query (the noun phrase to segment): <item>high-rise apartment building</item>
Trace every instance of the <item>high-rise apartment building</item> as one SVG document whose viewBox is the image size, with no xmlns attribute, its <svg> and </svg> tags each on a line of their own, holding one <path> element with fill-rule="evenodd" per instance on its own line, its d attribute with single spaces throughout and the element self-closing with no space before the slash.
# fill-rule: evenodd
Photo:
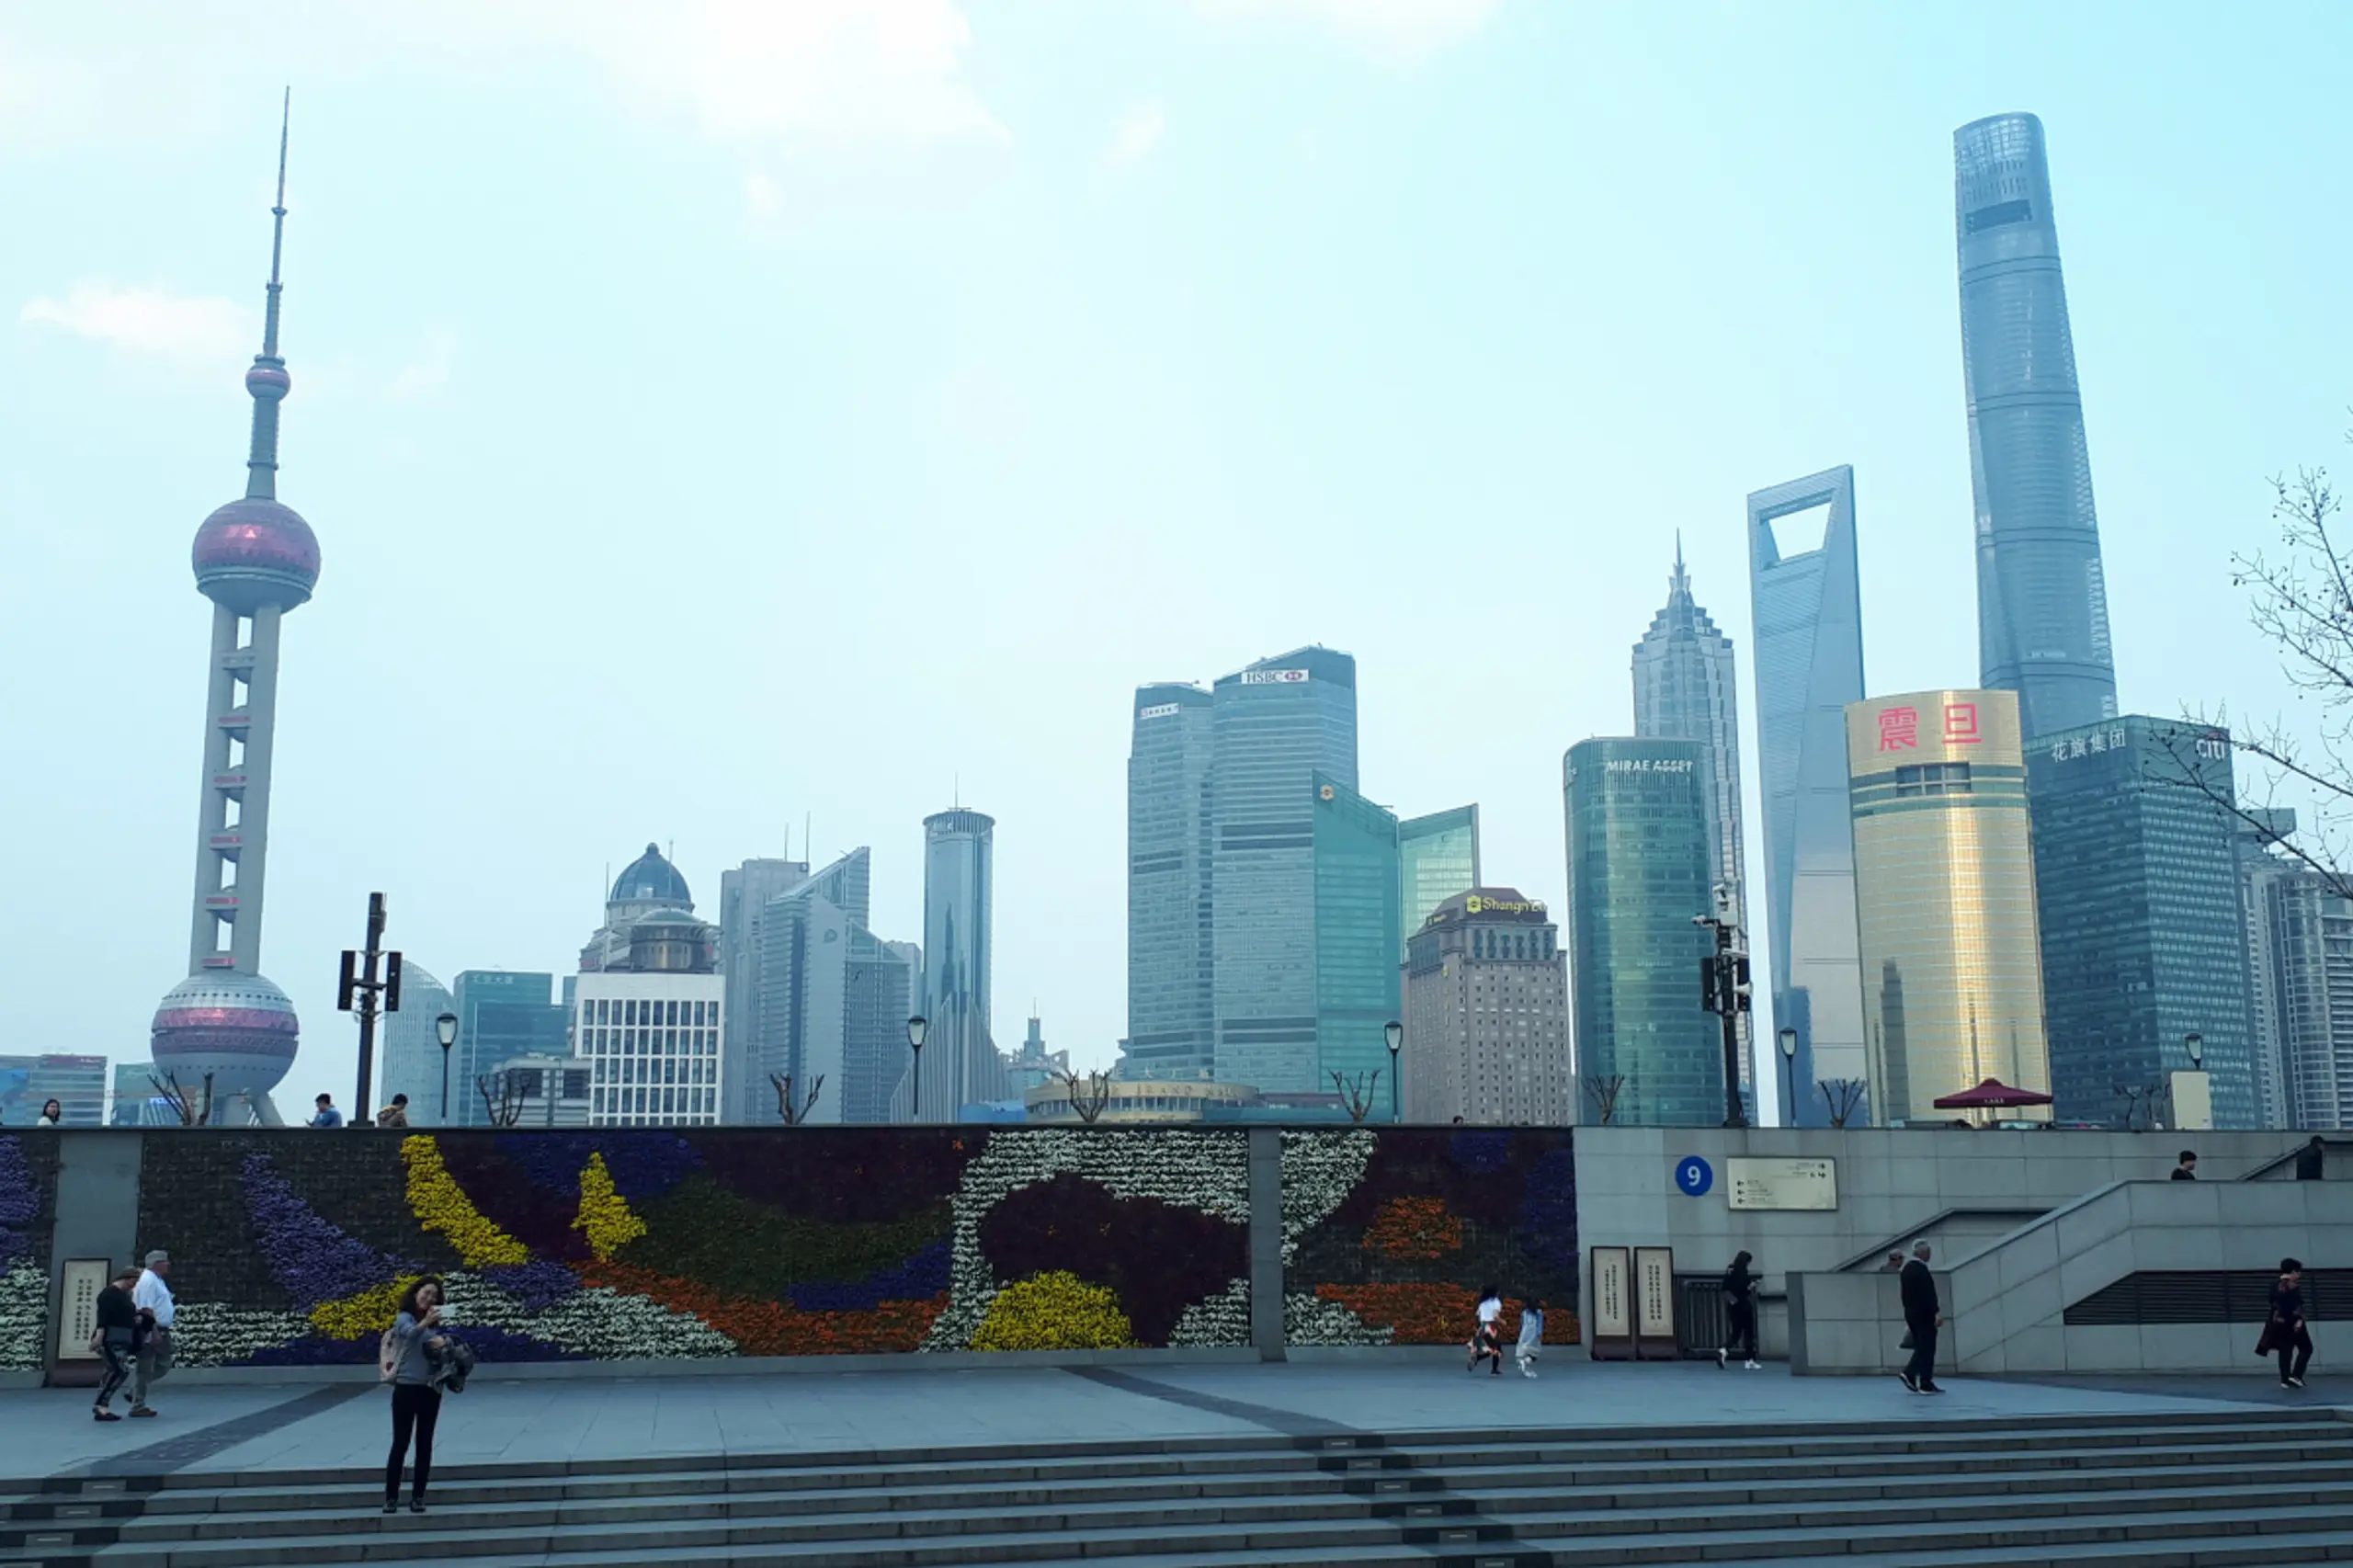
<svg viewBox="0 0 2353 1568">
<path fill-rule="evenodd" d="M 2267 882 L 2268 920 L 2283 1038 L 2284 1072 L 2289 1124 L 2299 1131 L 2353 1131 L 2353 903 L 2333 890 L 2328 877 L 2298 868 Z"/>
<path fill-rule="evenodd" d="M 1422 922 L 1452 898 L 1477 890 L 1480 879 L 1478 806 L 1473 804 L 1400 821 L 1396 835 L 1401 882 L 1401 912 L 1403 935 L 1408 940 Z"/>
<path fill-rule="evenodd" d="M 1401 926 L 1398 818 L 1320 770 L 1314 775 L 1313 813 L 1314 1024 L 1317 1088 L 1345 1095 L 1358 1082 L 1369 1085 L 1391 1070 L 1385 1038 L 1386 1024 L 1399 1017 Z"/>
<path fill-rule="evenodd" d="M 1721 633 L 1692 595 L 1678 540 L 1668 599 L 1633 650 L 1631 665 L 1636 736 L 1646 738 L 1686 738 L 1701 742 L 1699 786 L 1710 813 L 1710 878 L 1719 892 L 1718 913 L 1747 933 L 1735 663 L 1731 639 Z M 1737 1061 L 1744 1099 L 1755 1106 L 1752 1041 L 1744 1038 Z"/>
<path fill-rule="evenodd" d="M 1611 1121 L 1624 1125 L 1719 1126 L 1726 1108 L 1721 1023 L 1702 1006 L 1701 960 L 1713 950 L 1712 937 L 1693 921 L 1712 912 L 1710 812 L 1699 785 L 1700 741 L 1608 736 L 1579 742 L 1563 757 L 1575 1065 L 1585 1089 L 1585 1120 L 1600 1120 L 1600 1099 L 1611 1098 Z"/>
<path fill-rule="evenodd" d="M 2241 903 L 2231 742 L 2226 730 L 2131 715 L 2039 738 L 2025 748 L 2051 1067 L 2059 1119 L 2124 1125 L 2128 1105 L 2117 1086 L 2162 1092 L 2173 1073 L 2192 1068 L 2186 1037 L 2198 1033 L 2218 1128 L 2260 1126 L 2248 986 L 2247 930 Z"/>
<path fill-rule="evenodd" d="M 1750 494 L 1747 501 L 1762 804 L 1767 839 L 1766 927 L 1775 1027 L 1795 1029 L 1799 1045 L 1793 1062 L 1771 1053 L 1800 1126 L 1826 1126 L 1830 1108 L 1817 1085 L 1824 1080 L 1862 1079 L 1867 1072 L 1847 760 L 1847 706 L 1865 697 L 1852 468 L 1843 466 Z"/>
<path fill-rule="evenodd" d="M 2035 869 L 2017 699 L 2011 692 L 1956 689 L 1880 698 L 1848 706 L 1847 737 L 1852 799 L 1855 882 L 1870 1047 L 1867 1093 L 1873 1120 L 1950 1119 L 1931 1103 L 1995 1077 L 2009 1086 L 2050 1093 Z M 2021 1112 L 2028 1119 L 2048 1119 L 2047 1108 Z"/>
<path fill-rule="evenodd" d="M 598 1126 L 717 1125 L 725 1090 L 720 1055 L 724 989 L 722 978 L 707 964 L 695 969 L 608 969 L 578 976 L 574 991 L 574 1038 L 578 1041 L 577 1058 L 590 1072 L 588 1121 Z"/>
<path fill-rule="evenodd" d="M 1569 1125 L 1576 1119 L 1578 1085 L 1570 1043 L 1567 958 L 1543 904 L 1510 888 L 1494 888 L 1450 897 L 1410 935 L 1403 986 L 1404 1119 L 1427 1123 Z"/>
<path fill-rule="evenodd" d="M 2112 718 L 2118 709 L 2091 475 L 2041 123 L 2030 114 L 2007 114 L 1973 121 L 1955 132 L 1955 204 L 1962 347 L 1975 506 L 1982 687 L 2017 692 L 2024 733 L 2029 739 Z"/>
<path fill-rule="evenodd" d="M 490 1116 L 478 1085 L 499 1063 L 519 1057 L 570 1055 L 572 1009 L 554 1002 L 555 976 L 547 972 L 489 971 L 461 971 L 452 986 L 453 1008 L 460 1021 L 452 1064 L 449 1125 L 486 1126 Z M 438 1077 L 431 1109 L 438 1111 Z"/>
<path fill-rule="evenodd" d="M 454 1060 L 449 1062 L 449 1114 L 445 1115 L 442 1104 L 445 1055 L 439 1045 L 437 1021 L 443 1012 L 454 1012 L 453 994 L 420 964 L 410 960 L 404 963 L 401 1011 L 384 1016 L 379 1025 L 381 1074 L 376 1093 L 378 1107 L 390 1104 L 395 1095 L 408 1095 L 411 1125 L 446 1125 L 457 1119 L 471 1087 L 456 1079 Z M 377 1107 L 368 1107 L 352 1112 L 372 1116 Z"/>
<path fill-rule="evenodd" d="M 1189 683 L 1167 682 L 1140 687 L 1135 693 L 1128 777 L 1128 1037 L 1122 1043 L 1122 1075 L 1131 1078 L 1197 1078 L 1213 1070 L 1213 1038 L 1211 767 L 1212 749 L 1212 694 Z"/>
<path fill-rule="evenodd" d="M 2246 948 L 2250 1026 L 2258 1127 L 2294 1128 L 2288 1076 L 2279 950 L 2270 914 L 2273 887 L 2306 870 L 2277 846 L 2295 835 L 2298 818 L 2293 809 L 2242 807 L 2233 824 L 2233 843 L 2240 876 L 2240 907 Z"/>
<path fill-rule="evenodd" d="M 766 1082 L 763 1072 L 755 1066 L 753 1041 L 767 1035 L 760 1003 L 760 959 L 766 910 L 769 901 L 807 881 L 809 863 L 786 858 L 752 858 L 722 874 L 717 963 L 726 983 L 722 1055 L 732 1095 L 724 1114 L 729 1122 L 763 1119 L 742 1102 L 750 1086 Z"/>
<path fill-rule="evenodd" d="M 994 818 L 961 807 L 926 817 L 924 1014 L 927 1028 L 920 1058 L 920 1105 L 906 1084 L 893 1100 L 893 1118 L 917 1117 L 925 1121 L 954 1121 L 963 1106 L 1005 1098 L 1004 1062 L 994 1045 L 991 1025 L 991 972 L 994 945 L 993 906 Z"/>
<path fill-rule="evenodd" d="M 1218 1081 L 1276 1093 L 1329 1093 L 1318 1049 L 1315 811 L 1319 779 L 1353 793 L 1357 784 L 1356 670 L 1352 656 L 1320 647 L 1307 647 L 1256 663 L 1216 682 L 1212 690 L 1211 832 L 1213 1071 Z M 1393 929 L 1384 956 L 1393 968 L 1398 945 Z"/>
<path fill-rule="evenodd" d="M 740 1079 L 731 1068 L 730 1119 L 747 1124 L 773 1123 L 781 1115 L 776 1080 L 789 1078 L 811 1124 L 887 1119 L 889 1100 L 906 1067 L 905 1021 L 912 1008 L 911 975 L 905 961 L 869 931 L 870 852 L 860 846 L 769 900 L 759 918 L 760 946 L 748 959 L 756 983 L 749 989 L 760 1017 L 759 1030 L 745 1040 Z"/>
</svg>

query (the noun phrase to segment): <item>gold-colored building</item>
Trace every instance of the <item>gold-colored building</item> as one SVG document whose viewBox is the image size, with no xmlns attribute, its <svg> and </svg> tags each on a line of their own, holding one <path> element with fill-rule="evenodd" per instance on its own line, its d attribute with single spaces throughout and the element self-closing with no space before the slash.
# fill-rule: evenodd
<svg viewBox="0 0 2353 1568">
<path fill-rule="evenodd" d="M 1872 1122 L 1952 1119 L 1932 1108 L 1933 1100 L 1995 1078 L 2011 1086 L 2051 1092 L 2037 905 L 2018 707 L 2014 692 L 1944 689 L 1870 699 L 1846 707 L 1856 888 Z M 2016 1113 L 2047 1120 L 2048 1107 Z"/>
</svg>

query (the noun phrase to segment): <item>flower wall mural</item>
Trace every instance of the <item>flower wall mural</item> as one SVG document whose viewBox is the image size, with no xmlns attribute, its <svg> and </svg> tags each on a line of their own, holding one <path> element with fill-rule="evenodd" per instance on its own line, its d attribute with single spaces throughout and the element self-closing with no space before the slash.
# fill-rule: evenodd
<svg viewBox="0 0 2353 1568">
<path fill-rule="evenodd" d="M 1493 1282 L 1506 1293 L 1505 1338 L 1517 1337 L 1520 1304 L 1530 1298 L 1546 1303 L 1545 1343 L 1577 1344 L 1578 1264 L 1573 1136 L 1565 1130 L 1457 1129 L 1290 1131 L 1283 1134 L 1285 1336 L 1293 1345 L 1447 1344 L 1469 1340 L 1479 1288 Z"/>
<path fill-rule="evenodd" d="M 43 1367 L 48 1346 L 49 1271 L 56 1175 L 54 1134 L 26 1139 L 0 1133 L 0 1371 L 29 1371 Z"/>
<path fill-rule="evenodd" d="M 192 1366 L 369 1363 L 402 1290 L 425 1272 L 446 1278 L 451 1321 L 484 1360 L 693 1358 L 780 1355 L 1248 1344 L 1248 1140 L 1245 1131 L 1004 1130 L 943 1128 L 501 1131 L 155 1134 L 144 1140 L 138 1246 L 174 1254 L 180 1360 Z M 0 1227 L 11 1227 L 8 1155 L 0 1139 Z"/>
</svg>

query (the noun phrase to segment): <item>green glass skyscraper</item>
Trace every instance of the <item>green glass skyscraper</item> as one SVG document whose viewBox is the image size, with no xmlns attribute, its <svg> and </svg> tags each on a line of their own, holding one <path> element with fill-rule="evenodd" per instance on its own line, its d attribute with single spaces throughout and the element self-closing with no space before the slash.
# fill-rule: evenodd
<svg viewBox="0 0 2353 1568">
<path fill-rule="evenodd" d="M 1480 886 L 1478 807 L 1474 804 L 1401 821 L 1397 826 L 1402 926 L 1401 945 L 1449 899 L 1470 892 Z"/>
<path fill-rule="evenodd" d="M 1701 741 L 1668 738 L 1593 738 L 1571 747 L 1563 759 L 1574 1051 L 1587 1119 L 1599 1119 L 1599 1100 L 1609 1098 L 1613 1123 L 1638 1125 L 1718 1125 L 1723 1119 L 1725 1100 L 1722 1026 L 1702 1006 L 1701 961 L 1712 949 L 1710 936 L 1693 921 L 1711 912 L 1711 816 L 1702 788 Z"/>
<path fill-rule="evenodd" d="M 1399 1016 L 1401 930 L 1398 818 L 1327 774 L 1315 774 L 1313 829 L 1316 1024 L 1319 1090 L 1369 1092 L 1392 1071 L 1383 1027 Z M 1382 1096 L 1372 1096 L 1384 1110 L 1389 1101 Z"/>
</svg>

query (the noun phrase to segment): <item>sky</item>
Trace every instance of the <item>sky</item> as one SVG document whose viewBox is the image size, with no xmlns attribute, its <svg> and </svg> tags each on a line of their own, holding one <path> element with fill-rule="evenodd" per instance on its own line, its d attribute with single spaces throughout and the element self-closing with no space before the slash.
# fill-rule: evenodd
<svg viewBox="0 0 2353 1568">
<path fill-rule="evenodd" d="M 1699 601 L 1737 642 L 1750 745 L 1745 494 L 1838 463 L 1854 464 L 1869 687 L 1884 693 L 1975 681 L 1973 555 L 1953 245 L 1951 131 L 1996 111 L 2043 118 L 2087 423 L 2123 708 L 2274 716 L 2292 699 L 2230 579 L 2231 557 L 2273 542 L 2268 475 L 2342 459 L 2353 385 L 2345 6 L 1535 4 L 1499 0 L 425 0 L 404 6 L 175 3 L 0 7 L 0 653 L 20 695 L 0 780 L 16 890 L 0 925 L 0 1048 L 143 1059 L 154 1002 L 185 973 L 209 618 L 186 555 L 197 523 L 241 491 L 280 99 L 292 85 L 280 495 L 318 530 L 323 580 L 285 630 L 263 969 L 295 998 L 304 1040 L 280 1105 L 352 1092 L 356 1028 L 333 1009 L 336 960 L 382 890 L 393 944 L 431 971 L 574 968 L 612 871 L 659 841 L 714 917 L 721 870 L 750 857 L 873 847 L 877 931 L 920 936 L 922 817 L 958 801 L 996 817 L 995 1036 L 1010 1046 L 1034 1002 L 1050 1045 L 1106 1066 L 1125 1027 L 1125 765 L 1134 685 L 1215 676 L 1309 642 L 1357 655 L 1364 791 L 1405 814 L 1479 802 L 1486 881 L 1561 902 L 1563 750 L 1631 727 L 1628 653 L 1661 602 L 1678 529 Z M 1763 885 L 1754 755 L 1745 759 L 1752 886 Z"/>
</svg>

